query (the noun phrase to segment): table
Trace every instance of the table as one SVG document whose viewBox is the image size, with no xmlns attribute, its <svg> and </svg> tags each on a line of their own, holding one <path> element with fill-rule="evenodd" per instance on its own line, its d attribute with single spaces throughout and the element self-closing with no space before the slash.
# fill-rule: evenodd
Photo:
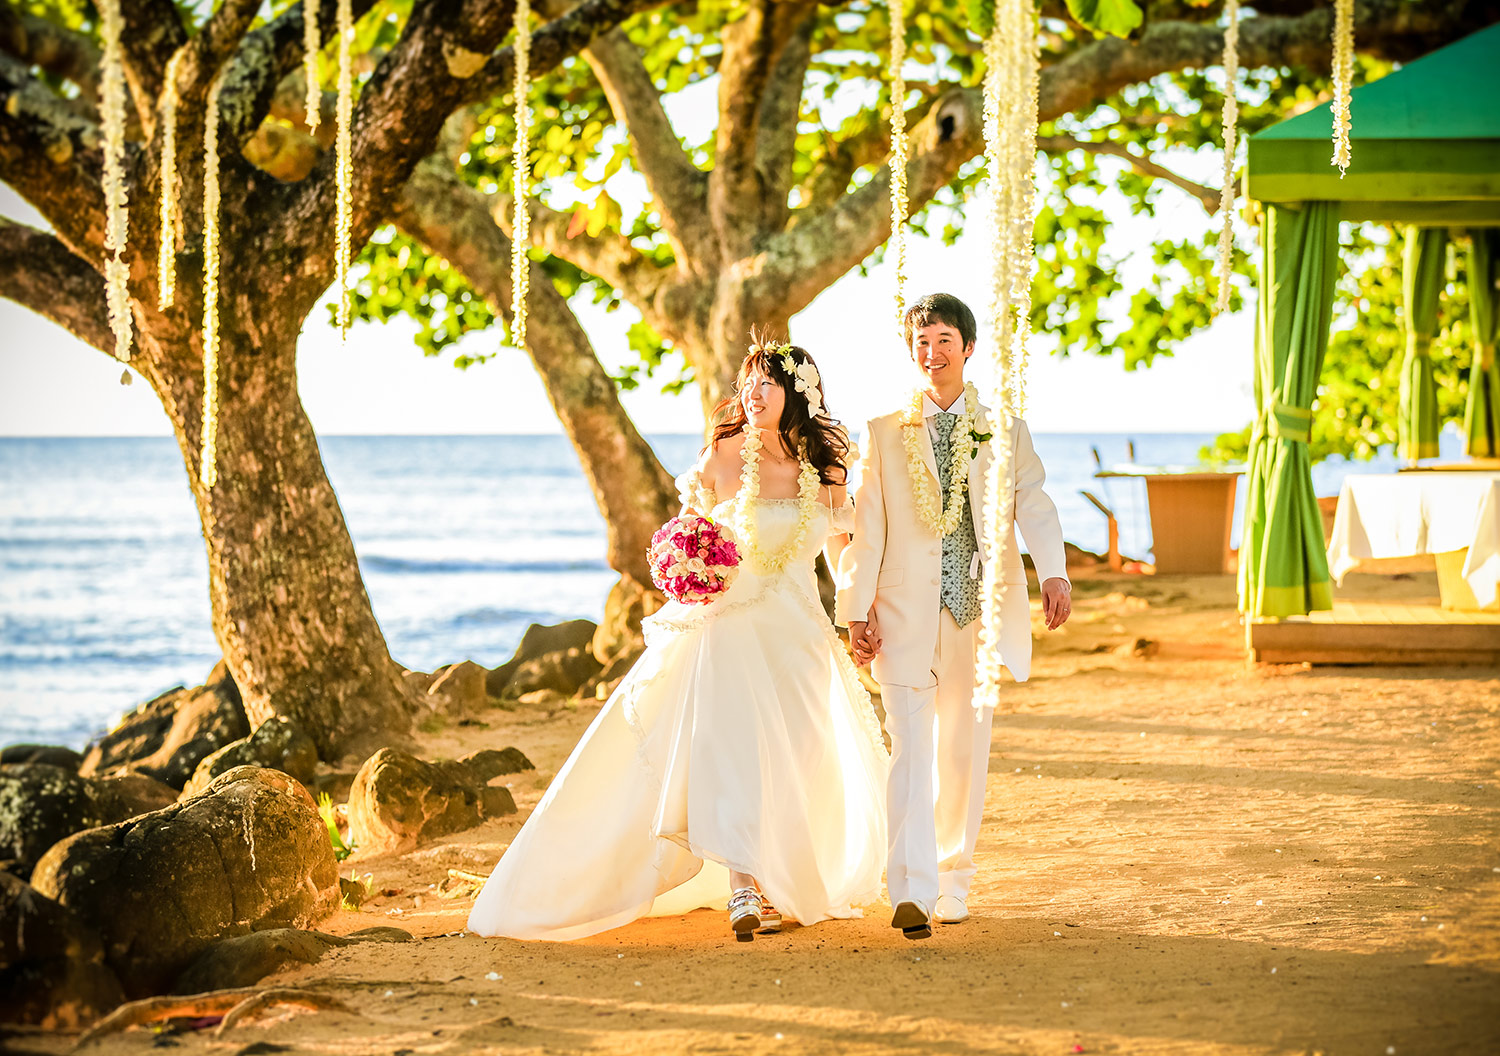
<svg viewBox="0 0 1500 1056">
<path fill-rule="evenodd" d="M 1221 573 L 1230 571 L 1230 544 L 1238 477 L 1244 472 L 1243 467 L 1208 468 L 1124 464 L 1095 472 L 1095 478 L 1138 477 L 1146 481 L 1152 536 L 1153 564 L 1157 573 Z"/>
<path fill-rule="evenodd" d="M 1444 608 L 1484 608 L 1496 604 L 1500 589 L 1500 472 L 1471 471 L 1352 475 L 1344 479 L 1327 553 L 1331 575 L 1339 581 L 1363 561 L 1429 555 L 1438 556 L 1440 568 L 1458 566 L 1460 589 L 1447 577 L 1439 575 Z M 1455 596 L 1465 589 L 1473 594 L 1471 599 Z"/>
</svg>

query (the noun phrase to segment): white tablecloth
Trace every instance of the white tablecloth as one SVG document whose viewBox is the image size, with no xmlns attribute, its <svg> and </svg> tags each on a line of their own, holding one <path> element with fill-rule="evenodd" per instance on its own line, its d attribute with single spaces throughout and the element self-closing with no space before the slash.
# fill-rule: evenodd
<svg viewBox="0 0 1500 1056">
<path fill-rule="evenodd" d="M 1470 471 L 1351 475 L 1344 480 L 1328 550 L 1330 571 L 1338 581 L 1362 560 L 1406 557 L 1469 549 L 1462 574 L 1481 607 L 1494 602 L 1500 589 L 1500 473 Z"/>
</svg>

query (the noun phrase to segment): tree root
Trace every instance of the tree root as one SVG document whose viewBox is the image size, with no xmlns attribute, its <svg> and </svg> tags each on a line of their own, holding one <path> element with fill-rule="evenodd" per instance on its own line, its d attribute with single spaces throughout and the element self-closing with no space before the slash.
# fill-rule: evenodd
<svg viewBox="0 0 1500 1056">
<path fill-rule="evenodd" d="M 316 991 L 287 988 L 260 990 L 255 987 L 243 987 L 192 995 L 154 997 L 128 1003 L 115 1010 L 80 1037 L 73 1052 L 100 1038 L 135 1027 L 182 1017 L 201 1018 L 222 1017 L 216 1031 L 216 1035 L 270 1007 L 287 1006 L 313 1010 L 354 1012 L 337 998 Z"/>
<path fill-rule="evenodd" d="M 227 1012 L 216 1029 L 215 1035 L 220 1036 L 237 1024 L 258 1017 L 265 1009 L 277 1007 L 293 1007 L 311 1011 L 339 1011 L 353 1014 L 353 1010 L 339 999 L 316 991 L 288 988 L 280 988 L 263 991 L 241 1001 Z"/>
<path fill-rule="evenodd" d="M 437 896 L 446 899 L 452 899 L 474 896 L 486 881 L 487 877 L 457 869 L 450 868 L 447 872 L 447 876 L 436 891 Z"/>
</svg>

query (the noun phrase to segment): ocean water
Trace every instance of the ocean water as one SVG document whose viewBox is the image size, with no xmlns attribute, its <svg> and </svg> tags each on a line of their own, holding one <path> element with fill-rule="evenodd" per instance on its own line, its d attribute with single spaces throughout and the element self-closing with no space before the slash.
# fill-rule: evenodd
<svg viewBox="0 0 1500 1056">
<path fill-rule="evenodd" d="M 177 445 L 169 438 L 96 439 L 0 438 L 0 745 L 30 740 L 81 746 L 135 704 L 177 684 L 200 681 L 220 655 L 210 630 L 205 549 Z M 394 658 L 407 667 L 426 670 L 467 657 L 490 667 L 508 660 L 528 623 L 600 616 L 613 575 L 604 561 L 604 528 L 570 446 L 564 437 L 333 437 L 319 441 L 356 547 L 367 588 Z M 1121 523 L 1122 549 L 1128 556 L 1149 557 L 1150 537 L 1143 482 L 1128 479 L 1094 480 L 1094 447 L 1107 465 L 1127 459 L 1124 435 L 1042 434 L 1035 438 L 1068 539 L 1089 550 L 1105 549 L 1105 519 L 1078 494 L 1087 487 L 1113 507 Z M 1136 458 L 1152 464 L 1192 463 L 1209 436 L 1135 434 Z M 693 462 L 700 442 L 696 436 L 658 436 L 651 440 L 666 467 L 677 473 Z M 1321 465 L 1314 476 L 1320 494 L 1334 494 L 1344 472 L 1391 469 L 1382 461 L 1355 467 Z"/>
</svg>

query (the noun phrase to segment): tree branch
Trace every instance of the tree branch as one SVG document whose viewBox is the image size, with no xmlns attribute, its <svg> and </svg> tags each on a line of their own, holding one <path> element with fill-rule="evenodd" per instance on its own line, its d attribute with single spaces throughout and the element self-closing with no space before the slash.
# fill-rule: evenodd
<svg viewBox="0 0 1500 1056">
<path fill-rule="evenodd" d="M 0 217 L 0 295 L 30 309 L 57 324 L 99 350 L 112 355 L 115 341 L 108 320 L 103 279 L 97 271 L 51 234 Z"/>
<path fill-rule="evenodd" d="M 634 14 L 663 5 L 667 0 L 584 0 L 565 14 L 545 24 L 533 34 L 529 66 L 534 79 L 556 67 L 564 60 L 588 47 L 595 39 L 620 25 Z M 511 91 L 514 74 L 514 53 L 510 46 L 495 53 L 469 82 L 462 102 L 484 102 Z"/>
<path fill-rule="evenodd" d="M 675 508 L 676 497 L 672 481 L 621 405 L 615 385 L 598 360 L 579 321 L 538 264 L 531 264 L 527 351 L 543 381 L 550 401 L 577 451 L 606 523 L 609 565 L 643 583 L 650 581 L 645 554 L 652 532 Z M 511 300 L 509 240 L 489 217 L 490 200 L 458 179 L 436 156 L 420 164 L 393 207 L 393 218 L 400 228 L 452 262 L 508 321 Z"/>
<path fill-rule="evenodd" d="M 555 210 L 533 198 L 529 204 L 531 244 L 576 266 L 621 291 L 633 304 L 651 303 L 665 279 L 662 269 L 635 249 L 623 234 L 593 236 L 575 230 L 575 215 Z M 512 235 L 514 199 L 505 193 L 486 197 L 490 217 L 508 239 Z"/>
<path fill-rule="evenodd" d="M 890 233 L 888 169 L 882 168 L 864 187 L 800 222 L 766 246 L 759 275 L 753 279 L 758 298 L 777 298 L 796 311 L 886 240 Z M 1085 113 L 1121 89 L 1171 71 L 1215 66 L 1222 60 L 1223 32 L 1217 26 L 1183 22 L 1158 22 L 1148 27 L 1135 42 L 1103 37 L 1042 71 L 1039 98 L 1039 120 L 1046 122 L 1071 112 Z M 981 94 L 976 88 L 951 92 L 936 107 L 914 135 L 914 156 L 908 167 L 909 200 L 914 213 L 951 181 L 961 165 L 982 151 Z M 1295 17 L 1258 15 L 1240 24 L 1239 55 L 1243 67 L 1295 65 L 1326 70 L 1330 57 L 1331 12 L 1325 7 Z M 1430 35 L 1441 32 L 1431 10 L 1399 0 L 1362 0 L 1357 9 L 1358 47 L 1363 54 L 1401 46 L 1407 34 L 1419 31 Z M 1449 40 L 1481 27 L 1472 23 L 1495 15 L 1481 11 L 1485 4 L 1454 3 L 1447 15 Z"/>
<path fill-rule="evenodd" d="M 1049 153 L 1064 153 L 1076 149 L 1095 154 L 1116 157 L 1124 160 L 1142 174 L 1167 181 L 1184 190 L 1199 200 L 1209 215 L 1216 214 L 1220 206 L 1221 191 L 1195 182 L 1152 161 L 1149 154 L 1134 154 L 1124 144 L 1110 141 L 1081 140 L 1071 136 L 1061 134 L 1037 139 L 1037 149 Z"/>
<path fill-rule="evenodd" d="M 90 39 L 82 34 L 57 25 L 47 20 L 6 5 L 0 9 L 0 48 L 26 63 L 74 83 L 91 106 L 96 106 L 98 97 L 100 52 Z"/>
<path fill-rule="evenodd" d="M 155 105 L 161 93 L 167 63 L 178 48 L 189 38 L 172 0 L 121 0 L 121 12 L 124 28 L 121 39 L 126 80 L 134 100 L 138 118 L 144 128 L 150 131 L 155 125 Z"/>
<path fill-rule="evenodd" d="M 646 69 L 637 48 L 620 28 L 597 37 L 584 54 L 604 91 L 616 119 L 625 126 L 636 165 L 646 181 L 665 232 L 679 261 L 689 262 L 711 259 L 704 250 L 711 233 L 707 220 L 706 195 L 708 176 L 694 165 L 669 122 L 659 92 Z"/>
<path fill-rule="evenodd" d="M 711 220 L 726 259 L 739 259 L 749 252 L 760 233 L 759 215 L 765 191 L 755 164 L 766 84 L 787 42 L 815 5 L 805 0 L 750 0 L 745 14 L 725 27 L 722 34 L 723 49 L 719 67 L 719 123 L 716 131 L 715 164 L 709 176 L 708 203 Z"/>
<path fill-rule="evenodd" d="M 96 125 L 78 116 L 69 106 L 30 74 L 25 65 L 8 55 L 0 56 L 0 156 L 0 179 L 12 187 L 47 219 L 65 245 L 72 251 L 90 259 L 102 253 L 104 205 L 100 183 L 102 135 Z M 130 171 L 132 146 L 128 143 L 126 170 Z"/>
<path fill-rule="evenodd" d="M 429 0 L 415 7 L 401 37 L 363 87 L 352 120 L 352 243 L 357 249 L 384 218 L 419 161 L 432 150 L 447 116 L 458 106 L 472 72 L 471 60 L 491 53 L 511 25 L 514 0 Z M 283 305 L 299 319 L 316 302 L 334 271 L 333 229 L 336 212 L 336 156 L 326 151 L 308 178 L 296 184 L 273 184 L 247 202 L 246 214 L 253 217 L 277 215 L 279 225 L 265 236 L 268 268 L 259 269 L 255 282 L 265 284 L 257 293 L 267 305 Z M 276 81 L 261 82 L 268 102 Z"/>
<path fill-rule="evenodd" d="M 512 25 L 513 4 L 486 0 L 430 0 L 417 7 L 401 38 L 364 87 L 353 123 L 353 242 L 358 247 L 384 219 L 416 165 L 435 148 L 446 118 L 475 95 L 485 78 L 511 69 L 510 50 L 493 51 Z M 321 293 L 333 271 L 334 159 L 330 152 L 302 183 L 268 192 L 268 198 L 252 202 L 245 213 L 262 216 L 267 206 L 282 219 L 279 231 L 261 237 L 268 254 L 256 276 L 269 284 L 259 294 L 268 304 L 290 297 L 305 312 Z M 534 36 L 531 69 L 539 77 L 630 15 L 661 0 L 586 0 L 566 16 L 542 27 Z M 492 56 L 476 71 L 469 61 L 484 55 Z M 275 83 L 266 86 L 267 100 Z"/>
<path fill-rule="evenodd" d="M 751 280 L 757 300 L 768 300 L 784 307 L 789 315 L 801 310 L 836 278 L 860 262 L 888 238 L 891 230 L 889 168 L 881 167 L 864 187 L 843 196 L 835 205 L 797 223 L 767 244 L 762 272 Z M 912 154 L 907 166 L 908 194 L 914 213 L 950 182 L 960 167 L 982 147 L 982 103 L 977 92 L 961 90 L 948 93 L 910 132 Z"/>
<path fill-rule="evenodd" d="M 817 11 L 813 8 L 796 28 L 781 53 L 765 91 L 761 106 L 760 133 L 756 147 L 756 163 L 763 187 L 763 227 L 771 232 L 784 229 L 789 216 L 789 196 L 793 182 L 797 139 L 806 75 L 812 57 L 811 42 L 818 19 Z"/>
</svg>

